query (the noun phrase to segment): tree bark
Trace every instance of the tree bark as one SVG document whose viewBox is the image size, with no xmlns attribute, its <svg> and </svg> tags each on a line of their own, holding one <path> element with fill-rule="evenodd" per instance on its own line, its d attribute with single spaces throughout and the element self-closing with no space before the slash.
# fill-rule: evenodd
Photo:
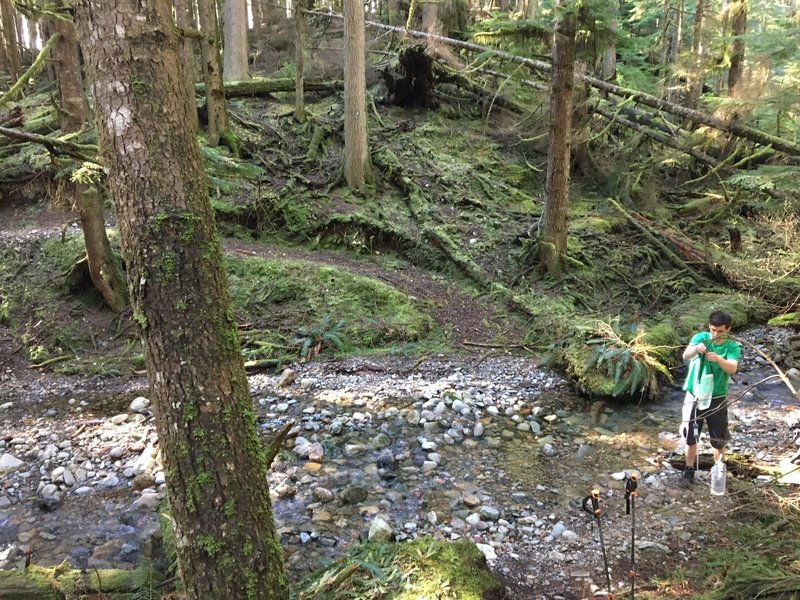
<svg viewBox="0 0 800 600">
<path fill-rule="evenodd" d="M 181 59 L 184 65 L 187 82 L 186 91 L 189 103 L 195 107 L 195 98 L 194 85 L 196 69 L 194 54 L 193 42 L 192 38 L 183 35 L 180 39 L 180 51 Z M 175 20 L 177 27 L 185 29 L 196 29 L 196 24 L 190 15 L 190 8 L 193 4 L 193 0 L 174 0 Z M 194 129 L 197 130 L 199 127 L 197 111 L 190 111 L 189 118 Z"/>
<path fill-rule="evenodd" d="M 675 0 L 675 17 L 671 35 L 670 46 L 668 57 L 667 86 L 667 99 L 672 102 L 679 102 L 682 94 L 683 88 L 675 72 L 675 67 L 683 40 L 683 22 L 684 4 L 683 0 Z"/>
<path fill-rule="evenodd" d="M 208 120 L 207 133 L 207 145 L 214 148 L 219 145 L 220 138 L 227 127 L 225 100 L 222 82 L 221 66 L 219 52 L 219 34 L 217 24 L 215 0 L 198 0 L 199 24 L 202 32 L 201 45 L 201 57 L 203 65 L 203 76 L 206 93 L 206 107 Z"/>
<path fill-rule="evenodd" d="M 294 118 L 299 123 L 305 123 L 304 94 L 304 69 L 305 47 L 306 23 L 305 8 L 296 3 L 294 10 L 295 16 L 295 68 L 296 72 L 295 83 L 295 103 Z"/>
<path fill-rule="evenodd" d="M 344 70 L 344 132 L 345 136 L 344 157 L 344 175 L 350 189 L 361 191 L 367 183 L 371 183 L 373 179 L 367 136 L 366 105 L 364 8 L 361 0 L 344 0 L 344 39 L 345 47 Z"/>
<path fill-rule="evenodd" d="M 95 288 L 99 291 L 107 305 L 115 312 L 121 312 L 128 304 L 127 287 L 121 266 L 112 249 L 106 232 L 102 198 L 98 191 L 87 184 L 67 182 L 63 187 L 64 192 L 72 198 L 80 216 L 90 277 Z M 79 131 L 86 123 L 89 113 L 83 82 L 78 44 L 74 22 L 57 19 L 52 24 L 59 36 L 53 50 L 54 62 L 58 64 L 56 71 L 61 107 L 61 130 L 66 133 Z M 67 6 L 62 2 L 62 8 Z"/>
<path fill-rule="evenodd" d="M 117 312 L 123 311 L 128 305 L 128 294 L 122 266 L 112 249 L 106 232 L 102 196 L 96 189 L 84 184 L 78 183 L 68 186 L 75 200 L 75 205 L 80 215 L 90 277 L 95 288 L 99 291 L 108 307 Z"/>
<path fill-rule="evenodd" d="M 224 14 L 223 25 L 224 31 L 223 74 L 223 81 L 240 81 L 249 79 L 248 60 L 247 11 L 246 0 L 224 0 Z"/>
<path fill-rule="evenodd" d="M 730 65 L 728 73 L 728 94 L 732 97 L 737 97 L 740 93 L 739 89 L 743 75 L 744 67 L 745 45 L 743 37 L 746 33 L 747 13 L 747 0 L 738 0 L 729 4 L 728 11 L 728 15 L 730 26 L 730 32 L 734 39 L 731 46 Z"/>
<path fill-rule="evenodd" d="M 3 37 L 5 44 L 5 51 L 8 61 L 9 75 L 11 76 L 12 82 L 16 82 L 21 70 L 21 59 L 16 24 L 16 17 L 12 0 L 0 0 L 0 16 L 2 17 Z"/>
<path fill-rule="evenodd" d="M 256 600 L 287 600 L 288 590 L 280 545 L 276 535 L 269 493 L 264 450 L 259 439 L 222 262 L 222 256 L 199 151 L 189 117 L 185 78 L 169 0 L 76 0 L 75 6 L 81 42 L 93 85 L 98 135 L 108 170 L 109 189 L 115 204 L 132 293 L 133 315 L 141 330 L 159 441 L 163 453 L 177 556 L 188 600 L 224 600 L 235 596 Z"/>
<path fill-rule="evenodd" d="M 607 81 L 613 81 L 616 77 L 617 51 L 615 44 L 607 44 L 604 50 L 602 60 L 600 74 L 600 79 Z M 616 32 L 618 28 L 618 21 L 615 17 L 609 24 L 611 30 Z M 614 15 L 618 14 L 619 7 L 618 2 L 614 2 Z"/>
<path fill-rule="evenodd" d="M 61 127 L 64 132 L 72 132 L 80 130 L 88 118 L 89 110 L 83 85 L 83 80 L 81 72 L 80 55 L 75 29 L 73 22 L 60 19 L 53 19 L 53 26 L 56 33 L 60 34 L 52 51 L 53 62 L 57 64 L 57 80 L 62 113 L 61 118 Z M 67 6 L 62 2 L 61 7 Z"/>
<path fill-rule="evenodd" d="M 692 52 L 692 57 L 693 71 L 689 77 L 689 89 L 687 101 L 688 107 L 694 109 L 698 107 L 702 92 L 705 79 L 705 62 L 703 54 L 703 40 L 706 12 L 706 4 L 707 0 L 697 0 L 697 4 L 693 23 Z"/>
<path fill-rule="evenodd" d="M 565 13 L 556 25 L 553 53 L 552 83 L 550 97 L 550 112 L 548 158 L 545 191 L 545 205 L 540 224 L 539 254 L 543 264 L 549 274 L 554 277 L 560 277 L 562 270 L 562 256 L 566 249 L 567 235 L 567 211 L 569 199 L 570 155 L 572 102 L 572 92 L 574 81 L 575 43 L 575 14 Z"/>
</svg>

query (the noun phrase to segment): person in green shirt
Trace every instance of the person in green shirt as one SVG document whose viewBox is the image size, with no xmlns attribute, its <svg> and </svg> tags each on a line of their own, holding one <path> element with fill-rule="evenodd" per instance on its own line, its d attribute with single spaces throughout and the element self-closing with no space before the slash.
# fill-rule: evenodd
<svg viewBox="0 0 800 600">
<path fill-rule="evenodd" d="M 693 483 L 697 453 L 697 440 L 704 423 L 707 423 L 715 462 L 722 458 L 726 444 L 730 437 L 728 426 L 728 405 L 727 398 L 729 377 L 736 372 L 741 354 L 741 348 L 730 336 L 732 317 L 724 311 L 715 311 L 710 314 L 708 321 L 708 331 L 700 332 L 693 336 L 683 353 L 683 360 L 691 360 L 685 384 L 683 388 L 686 392 L 682 414 L 681 433 L 686 441 L 685 461 L 686 465 L 678 482 L 681 487 L 688 487 Z M 710 372 L 713 376 L 713 388 L 710 406 L 704 409 L 698 408 L 695 388 L 698 384 L 699 376 Z"/>
</svg>

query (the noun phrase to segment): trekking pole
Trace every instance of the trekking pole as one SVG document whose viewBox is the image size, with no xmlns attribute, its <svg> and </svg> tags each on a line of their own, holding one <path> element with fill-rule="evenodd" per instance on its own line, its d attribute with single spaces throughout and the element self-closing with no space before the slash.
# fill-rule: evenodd
<svg viewBox="0 0 800 600">
<path fill-rule="evenodd" d="M 605 574 L 607 583 L 608 599 L 614 598 L 611 588 L 610 576 L 607 559 L 600 516 L 601 512 L 599 501 L 600 493 L 598 489 L 593 489 L 590 495 L 584 498 L 582 504 L 583 510 L 593 515 L 598 525 L 599 539 L 603 558 Z M 591 509 L 588 507 L 591 502 Z"/>
<path fill-rule="evenodd" d="M 637 493 L 637 476 L 634 472 L 626 481 L 625 495 L 626 503 L 626 514 L 631 514 L 631 554 L 629 575 L 631 578 L 631 592 L 630 594 L 631 600 L 634 600 L 635 594 L 635 525 L 636 521 L 635 504 L 635 500 Z"/>
</svg>

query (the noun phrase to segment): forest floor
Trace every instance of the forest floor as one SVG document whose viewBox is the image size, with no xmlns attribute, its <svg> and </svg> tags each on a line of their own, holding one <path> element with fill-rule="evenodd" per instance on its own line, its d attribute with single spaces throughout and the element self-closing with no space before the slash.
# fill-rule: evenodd
<svg viewBox="0 0 800 600">
<path fill-rule="evenodd" d="M 754 483 L 753 473 L 732 475 L 726 498 L 710 497 L 705 473 L 689 493 L 674 486 L 679 474 L 670 463 L 675 450 L 681 394 L 676 388 L 665 388 L 660 399 L 648 405 L 594 405 L 577 395 L 560 376 L 541 367 L 535 357 L 516 348 L 490 347 L 499 334 L 513 341 L 523 324 L 499 316 L 489 304 L 409 264 L 387 268 L 378 260 L 362 260 L 335 252 L 308 252 L 229 239 L 223 242 L 227 252 L 247 256 L 299 258 L 327 264 L 384 281 L 427 304 L 434 319 L 451 333 L 457 352 L 416 357 L 370 356 L 295 364 L 296 382 L 280 388 L 278 373 L 251 376 L 251 386 L 264 433 L 276 430 L 290 418 L 302 425 L 271 474 L 276 516 L 290 570 L 296 577 L 345 551 L 380 513 L 393 524 L 396 539 L 468 537 L 481 546 L 493 571 L 507 583 L 510 599 L 587 599 L 606 587 L 598 532 L 591 517 L 580 509 L 581 498 L 595 485 L 602 493 L 604 539 L 614 591 L 620 597 L 629 586 L 631 520 L 625 515 L 624 474 L 641 475 L 636 518 L 637 596 L 689 598 L 714 585 L 713 578 L 661 585 L 661 578 L 695 566 L 705 551 L 735 545 L 727 526 L 746 522 L 771 488 Z M 156 442 L 152 415 L 127 408 L 134 396 L 146 393 L 146 380 L 131 376 L 97 379 L 58 375 L 30 367 L 20 352 L 20 339 L 0 326 L 0 395 L 2 427 L 3 451 L 23 460 L 24 466 L 3 474 L 0 540 L 7 564 L 30 552 L 35 563 L 55 564 L 66 558 L 79 567 L 132 567 L 156 526 L 154 511 L 165 490 L 156 464 L 146 474 L 134 471 Z M 789 469 L 784 460 L 795 450 L 791 429 L 800 407 L 782 386 L 749 386 L 770 373 L 765 364 L 746 352 L 732 389 L 732 450 L 764 465 Z M 59 233 L 69 214 L 49 208 L 9 207 L 0 208 L 0 244 L 20 247 Z M 95 328 L 111 327 L 113 316 L 88 308 L 84 316 Z M 68 484 L 56 465 L 83 472 L 84 481 Z M 388 434 L 392 456 L 388 467 L 376 438 Z M 756 342 L 781 333 L 761 328 L 744 334 Z M 339 502 L 322 501 L 315 488 L 327 488 Z M 323 449 L 316 460 L 298 438 Z M 450 429 L 425 419 L 428 410 Z M 471 409 L 457 411 L 455 400 Z M 337 420 L 345 431 L 332 431 Z"/>
</svg>

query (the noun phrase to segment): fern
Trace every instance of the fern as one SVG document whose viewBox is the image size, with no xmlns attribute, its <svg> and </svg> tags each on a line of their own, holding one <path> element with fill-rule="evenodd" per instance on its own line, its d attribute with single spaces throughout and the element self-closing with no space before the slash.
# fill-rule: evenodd
<svg viewBox="0 0 800 600">
<path fill-rule="evenodd" d="M 658 358 L 663 348 L 647 344 L 644 340 L 644 330 L 640 328 L 633 329 L 622 327 L 617 318 L 608 323 L 600 321 L 595 331 L 595 337 L 586 342 L 594 347 L 584 366 L 584 376 L 595 371 L 612 380 L 613 385 L 611 395 L 615 397 L 630 395 L 655 396 L 658 391 L 658 376 L 663 375 L 667 380 L 672 381 L 672 376 L 668 369 Z"/>
<path fill-rule="evenodd" d="M 323 348 L 331 348 L 337 351 L 341 351 L 345 349 L 346 345 L 343 339 L 342 332 L 345 323 L 343 319 L 333 324 L 333 320 L 330 316 L 326 316 L 318 324 L 308 327 L 303 327 L 299 329 L 299 336 L 291 340 L 292 344 L 300 347 L 299 353 L 301 358 L 305 360 L 311 360 L 322 351 Z"/>
<path fill-rule="evenodd" d="M 154 590 L 157 583 L 157 574 L 153 568 L 151 561 L 145 557 L 141 557 L 136 568 L 131 575 L 133 585 L 133 589 L 130 596 L 131 600 L 156 600 L 160 595 Z"/>
</svg>

